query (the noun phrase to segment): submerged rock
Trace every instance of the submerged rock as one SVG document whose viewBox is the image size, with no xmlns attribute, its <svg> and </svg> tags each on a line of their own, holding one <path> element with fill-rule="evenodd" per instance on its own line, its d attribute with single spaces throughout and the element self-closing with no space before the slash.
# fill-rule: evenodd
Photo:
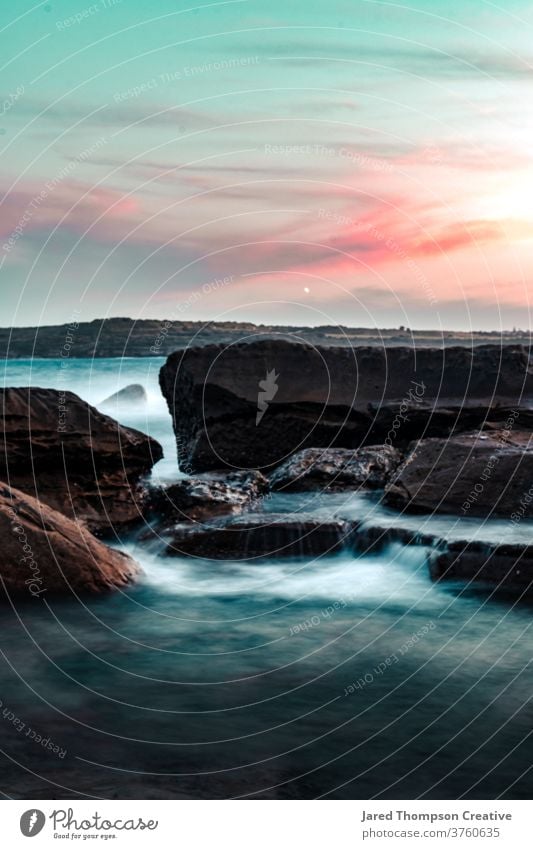
<svg viewBox="0 0 533 849">
<path fill-rule="evenodd" d="M 147 402 L 147 392 L 141 384 L 130 384 L 123 388 L 102 401 L 99 405 L 101 407 L 112 407 L 129 404 L 139 404 Z"/>
<path fill-rule="evenodd" d="M 152 496 L 151 509 L 159 521 L 167 525 L 171 522 L 190 521 L 202 522 L 222 515 L 237 514 L 250 507 L 253 502 L 264 494 L 268 488 L 268 480 L 258 471 L 239 471 L 231 473 L 223 471 L 217 473 L 213 472 L 192 478 L 188 478 L 161 489 Z"/>
<path fill-rule="evenodd" d="M 480 431 L 443 439 L 427 439 L 416 443 L 395 477 L 385 490 L 385 502 L 392 506 L 416 511 L 449 513 L 476 516 L 507 516 L 510 520 L 533 517 L 533 446 L 530 433 L 507 428 L 503 430 Z"/>
<path fill-rule="evenodd" d="M 357 490 L 361 488 L 376 489 L 383 488 L 400 463 L 401 455 L 397 449 L 387 445 L 381 445 L 357 449 L 323 448 L 311 448 L 300 451 L 276 469 L 270 476 L 270 485 L 273 490 L 296 491 L 322 490 L 331 491 Z"/>
<path fill-rule="evenodd" d="M 94 532 L 104 532 L 130 525 L 141 517 L 146 495 L 143 477 L 163 455 L 159 442 L 136 430 L 124 427 L 115 420 L 100 412 L 73 393 L 41 388 L 10 388 L 0 391 L 4 424 L 0 442 L 0 476 L 19 489 L 35 497 L 68 516 L 84 520 Z"/>
<path fill-rule="evenodd" d="M 303 556 L 317 556 L 336 551 L 344 547 L 346 538 L 351 529 L 351 523 L 334 518 L 324 521 L 314 516 L 305 514 L 286 514 L 253 513 L 202 526 L 178 525 L 173 529 L 170 543 L 165 551 L 168 556 L 190 555 L 215 559 L 241 559 L 276 558 Z"/>
<path fill-rule="evenodd" d="M 478 427 L 488 418 L 501 423 L 516 406 L 522 426 L 533 427 L 533 416 L 528 399 L 533 398 L 533 374 L 530 369 L 528 349 L 518 345 L 413 349 L 405 347 L 321 348 L 282 339 L 269 339 L 223 346 L 215 345 L 191 348 L 171 354 L 160 371 L 160 384 L 172 415 L 181 468 L 189 474 L 221 467 L 256 468 L 270 472 L 298 450 L 314 447 L 357 448 L 363 445 L 384 443 L 402 448 L 414 439 L 424 436 L 440 437 Z"/>
<path fill-rule="evenodd" d="M 39 597 L 48 594 L 75 592 L 97 594 L 129 585 L 140 572 L 136 563 L 128 556 L 110 548 L 94 537 L 82 523 L 76 522 L 18 490 L 0 482 L 0 531 L 2 538 L 2 556 L 0 560 L 0 575 L 8 595 L 23 594 Z"/>
</svg>

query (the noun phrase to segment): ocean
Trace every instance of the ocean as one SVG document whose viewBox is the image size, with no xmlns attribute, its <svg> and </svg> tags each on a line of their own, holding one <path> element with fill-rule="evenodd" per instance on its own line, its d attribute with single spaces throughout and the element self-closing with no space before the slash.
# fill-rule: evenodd
<svg viewBox="0 0 533 849">
<path fill-rule="evenodd" d="M 219 561 L 184 557 L 165 559 L 157 549 L 130 536 L 120 540 L 145 571 L 137 586 L 99 599 L 28 600 L 0 608 L 0 741 L 4 797 L 23 798 L 308 798 L 369 799 L 530 798 L 532 793 L 531 601 L 478 586 L 430 581 L 426 547 L 394 543 L 371 555 L 347 549 L 321 558 Z M 157 384 L 161 358 L 69 360 L 66 369 L 59 360 L 7 361 L 3 363 L 4 386 L 31 385 L 72 390 L 96 406 L 127 383 L 141 383 L 147 390 L 148 402 L 134 411 L 117 408 L 114 415 L 124 424 L 139 428 L 161 441 L 166 457 L 153 469 L 154 482 L 170 482 L 180 476 L 170 418 Z M 396 516 L 381 506 L 375 495 L 300 495 L 274 496 L 263 507 L 361 518 L 374 523 L 407 523 L 463 538 L 518 539 L 508 522 Z M 519 530 L 521 540 L 533 539 L 533 523 L 523 522 Z"/>
</svg>

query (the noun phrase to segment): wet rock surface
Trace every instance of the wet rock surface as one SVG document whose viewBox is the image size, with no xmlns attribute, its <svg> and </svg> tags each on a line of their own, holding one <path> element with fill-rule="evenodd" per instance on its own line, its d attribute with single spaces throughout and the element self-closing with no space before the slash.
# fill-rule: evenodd
<svg viewBox="0 0 533 849">
<path fill-rule="evenodd" d="M 82 519 L 94 532 L 103 533 L 127 526 L 140 519 L 147 493 L 143 478 L 162 456 L 162 449 L 158 442 L 139 431 L 124 427 L 113 419 L 100 412 L 73 393 L 41 388 L 11 388 L 0 391 L 3 419 L 3 427 L 0 442 L 0 476 L 11 484 L 68 516 Z"/>
<path fill-rule="evenodd" d="M 481 426 L 485 420 L 504 421 L 511 410 L 519 409 L 522 423 L 532 424 L 533 375 L 530 370 L 529 349 L 519 345 L 483 345 L 473 349 L 462 347 L 432 349 L 359 347 L 351 348 L 319 347 L 276 338 L 226 346 L 210 345 L 173 353 L 160 371 L 160 384 L 173 418 L 180 462 L 188 473 L 229 466 L 271 471 L 302 448 L 321 447 L 352 448 L 385 442 L 401 448 L 417 437 L 444 436 Z"/>
<path fill-rule="evenodd" d="M 363 447 L 358 450 L 334 448 L 311 448 L 300 451 L 276 469 L 270 476 L 270 485 L 273 490 L 295 491 L 307 491 L 314 490 L 332 491 L 357 490 L 361 488 L 382 489 L 398 466 L 401 460 L 401 453 L 391 446 L 385 445 Z"/>
<path fill-rule="evenodd" d="M 415 444 L 385 492 L 385 502 L 393 507 L 424 512 L 440 512 L 467 516 L 504 516 L 510 518 L 533 518 L 533 445 L 530 432 L 508 428 L 483 431 L 455 436 L 448 439 L 426 439 Z"/>
<path fill-rule="evenodd" d="M 5 591 L 10 595 L 25 595 L 36 598 L 51 594 L 66 594 L 70 592 L 98 594 L 129 585 L 140 573 L 139 567 L 130 557 L 107 546 L 93 536 L 83 524 L 76 522 L 20 491 L 0 482 L 0 527 L 3 551 L 0 560 L 0 573 Z"/>
<path fill-rule="evenodd" d="M 222 472 L 213 472 L 191 478 L 184 479 L 154 493 L 151 498 L 151 511 L 160 524 L 165 525 L 185 521 L 202 522 L 220 516 L 240 513 L 247 509 L 268 490 L 268 479 L 258 471 Z"/>
<path fill-rule="evenodd" d="M 528 595 L 533 594 L 533 546 L 523 545 L 490 545 L 465 541 L 450 543 L 444 551 L 432 552 L 429 558 L 430 575 L 435 580 L 455 580 L 486 584 L 495 589 L 518 590 Z"/>
<path fill-rule="evenodd" d="M 351 529 L 350 523 L 336 518 L 322 521 L 315 516 L 303 514 L 283 514 L 251 513 L 202 526 L 178 525 L 173 529 L 170 542 L 166 550 L 166 556 L 189 555 L 217 559 L 233 559 L 237 560 L 307 556 L 316 556 L 341 550 Z"/>
</svg>

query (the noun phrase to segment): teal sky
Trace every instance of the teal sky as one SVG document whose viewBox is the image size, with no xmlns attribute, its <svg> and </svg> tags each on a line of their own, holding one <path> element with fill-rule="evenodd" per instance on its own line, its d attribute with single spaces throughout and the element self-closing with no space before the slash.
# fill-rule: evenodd
<svg viewBox="0 0 533 849">
<path fill-rule="evenodd" d="M 369 0 L 294 3 L 247 0 L 213 3 L 107 1 L 31 3 L 23 1 L 1 10 L 0 196 L 0 269 L 5 325 L 45 324 L 113 315 L 161 318 L 247 320 L 282 323 L 466 328 L 530 327 L 529 298 L 533 237 L 533 97 L 533 3 L 445 2 L 392 3 Z"/>
</svg>

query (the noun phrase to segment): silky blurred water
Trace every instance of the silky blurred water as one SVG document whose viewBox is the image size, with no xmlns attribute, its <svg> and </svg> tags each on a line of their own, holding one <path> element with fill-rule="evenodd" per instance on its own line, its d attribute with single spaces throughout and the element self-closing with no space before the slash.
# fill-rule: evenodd
<svg viewBox="0 0 533 849">
<path fill-rule="evenodd" d="M 4 386 L 34 386 L 72 391 L 94 406 L 128 426 L 138 429 L 156 438 L 163 445 L 164 457 L 157 466 L 154 476 L 164 481 L 168 478 L 175 479 L 177 466 L 175 440 L 168 408 L 159 388 L 159 371 L 166 358 L 80 359 L 62 359 L 1 360 L 0 375 Z M 131 404 L 116 402 L 103 407 L 101 403 L 126 386 L 134 383 L 141 384 L 145 389 L 148 401 Z"/>
<path fill-rule="evenodd" d="M 470 586 L 430 582 L 424 547 L 392 544 L 373 556 L 345 552 L 312 560 L 221 561 L 161 557 L 158 547 L 130 539 L 123 543 L 145 569 L 139 585 L 101 599 L 30 600 L 0 609 L 0 745 L 3 753 L 1 791 L 16 798 L 114 797 L 395 798 L 530 798 L 532 757 L 531 608 L 529 601 Z M 142 409 L 118 411 L 119 420 L 150 433 L 164 444 L 163 479 L 177 475 L 170 419 L 156 386 L 160 360 L 71 361 L 65 376 L 74 391 L 96 404 L 127 383 L 140 382 L 148 389 L 148 404 Z M 365 520 L 429 523 L 422 517 L 401 519 L 381 508 L 374 496 L 302 496 L 266 498 L 262 508 L 344 515 Z M 58 387 L 58 365 L 53 361 L 6 362 L 4 384 Z M 463 524 L 458 531 L 454 518 L 433 519 L 459 535 L 503 533 L 488 523 Z M 36 734 L 60 748 L 59 754 L 36 740 Z"/>
</svg>

